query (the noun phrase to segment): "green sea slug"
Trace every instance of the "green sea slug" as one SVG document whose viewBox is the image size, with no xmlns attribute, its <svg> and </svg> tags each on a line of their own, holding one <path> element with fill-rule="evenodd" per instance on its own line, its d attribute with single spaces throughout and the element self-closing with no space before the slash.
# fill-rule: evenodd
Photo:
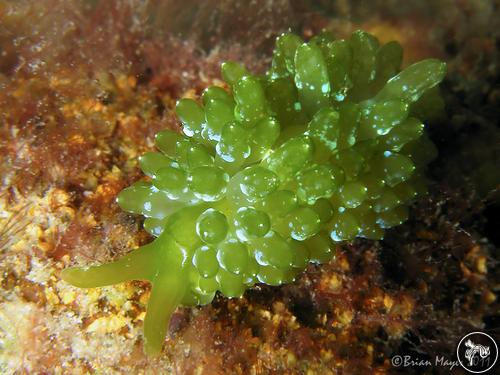
<svg viewBox="0 0 500 375">
<path fill-rule="evenodd" d="M 376 38 L 366 32 L 355 31 L 349 40 L 335 40 L 326 32 L 307 41 L 287 32 L 277 39 L 271 69 L 265 75 L 254 75 L 236 61 L 222 64 L 222 75 L 229 88 L 209 87 L 203 93 L 201 100 L 181 99 L 175 108 L 182 124 L 183 135 L 166 129 L 156 135 L 157 152 L 149 152 L 140 157 L 139 164 L 149 180 L 137 182 L 120 193 L 116 201 L 123 210 L 145 216 L 144 228 L 157 239 L 111 263 L 97 266 L 65 269 L 61 278 L 76 286 L 88 289 L 137 279 L 151 281 L 152 289 L 144 324 L 145 351 L 152 354 L 160 353 L 171 314 L 180 305 L 201 305 L 210 303 L 217 291 L 228 297 L 239 297 L 256 282 L 275 285 L 291 282 L 310 263 L 324 263 L 334 258 L 336 243 L 360 237 L 377 240 L 383 238 L 385 230 L 406 221 L 410 201 L 425 191 L 424 169 L 435 154 L 435 148 L 423 131 L 423 118 L 442 103 L 436 87 L 445 75 L 445 64 L 435 59 L 420 61 L 400 71 L 402 48 L 396 41 L 380 45 Z"/>
</svg>

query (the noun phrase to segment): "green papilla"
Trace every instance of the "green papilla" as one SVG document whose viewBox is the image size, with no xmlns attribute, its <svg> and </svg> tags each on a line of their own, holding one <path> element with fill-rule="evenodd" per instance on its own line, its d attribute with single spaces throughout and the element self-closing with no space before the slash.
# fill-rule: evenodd
<svg viewBox="0 0 500 375">
<path fill-rule="evenodd" d="M 326 33 L 305 42 L 294 34 L 283 34 L 277 40 L 271 70 L 262 76 L 253 75 L 236 62 L 222 64 L 222 75 L 230 88 L 209 87 L 202 95 L 202 104 L 190 99 L 181 99 L 177 105 L 177 113 L 183 125 L 183 135 L 167 130 L 157 133 L 156 144 L 160 152 L 149 152 L 140 157 L 140 167 L 151 180 L 137 182 L 120 193 L 117 202 L 126 211 L 145 216 L 144 228 L 157 239 L 112 263 L 85 268 L 70 268 L 63 271 L 62 278 L 75 286 L 91 288 L 137 279 L 151 281 L 152 289 L 144 325 L 145 350 L 152 354 L 160 352 L 171 314 L 180 305 L 198 305 L 210 303 L 218 290 L 228 297 L 240 297 L 246 289 L 259 282 L 274 285 L 290 282 L 311 262 L 326 262 L 334 258 L 336 242 L 353 240 L 356 236 L 382 240 L 385 229 L 406 221 L 410 201 L 423 192 L 423 171 L 435 152 L 434 146 L 423 133 L 423 118 L 417 118 L 417 113 L 433 116 L 442 103 L 434 87 L 445 77 L 445 64 L 433 58 L 418 62 L 399 72 L 402 56 L 400 44 L 393 42 L 380 46 L 376 38 L 362 31 L 355 31 L 349 40 L 334 40 Z"/>
</svg>

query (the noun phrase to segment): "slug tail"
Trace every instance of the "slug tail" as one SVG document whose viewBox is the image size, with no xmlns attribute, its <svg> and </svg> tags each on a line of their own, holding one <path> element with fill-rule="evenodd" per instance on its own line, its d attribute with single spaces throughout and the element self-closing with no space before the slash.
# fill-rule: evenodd
<svg viewBox="0 0 500 375">
<path fill-rule="evenodd" d="M 180 272 L 162 272 L 153 280 L 151 294 L 148 304 L 144 325 L 144 338 L 145 342 L 144 347 L 146 354 L 156 356 L 160 354 L 170 320 L 172 314 L 180 304 L 186 291 L 186 284 Z"/>
</svg>

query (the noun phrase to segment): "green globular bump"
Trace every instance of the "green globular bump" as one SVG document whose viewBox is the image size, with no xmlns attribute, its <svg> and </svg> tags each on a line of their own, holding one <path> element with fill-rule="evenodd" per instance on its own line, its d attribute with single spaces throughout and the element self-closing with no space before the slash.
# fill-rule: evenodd
<svg viewBox="0 0 500 375">
<path fill-rule="evenodd" d="M 248 261 L 246 269 L 243 274 L 243 281 L 247 286 L 249 285 L 253 285 L 257 282 L 257 278 L 256 278 L 260 268 L 260 266 L 255 259 L 253 255 L 252 255 L 248 257 Z"/>
<path fill-rule="evenodd" d="M 364 84 L 374 79 L 377 73 L 375 69 L 376 61 L 376 55 L 378 47 L 378 43 L 373 36 L 360 30 L 353 32 L 351 39 L 351 46 L 353 53 L 352 75 L 353 83 L 355 84 L 359 83 Z"/>
<path fill-rule="evenodd" d="M 176 152 L 176 146 L 178 141 L 183 139 L 180 134 L 171 130 L 164 130 L 156 134 L 155 139 L 155 144 L 158 149 L 166 155 L 171 158 L 175 158 Z"/>
<path fill-rule="evenodd" d="M 295 67 L 294 60 L 297 48 L 303 43 L 301 38 L 294 34 L 288 33 L 284 33 L 277 38 L 276 43 L 276 48 L 274 52 L 270 74 L 272 78 L 277 78 L 292 75 L 295 73 Z"/>
<path fill-rule="evenodd" d="M 234 122 L 228 122 L 223 126 L 221 133 L 220 140 L 216 147 L 216 152 L 224 161 L 229 163 L 240 162 L 249 157 L 251 149 L 247 141 L 249 136 L 248 132 L 240 123 Z"/>
<path fill-rule="evenodd" d="M 384 181 L 389 186 L 394 186 L 400 183 L 409 179 L 415 169 L 415 167 L 411 159 L 404 155 L 399 154 L 386 151 L 383 157 L 380 162 L 380 167 L 378 167 L 382 169 L 382 175 L 385 176 Z"/>
<path fill-rule="evenodd" d="M 334 102 L 342 102 L 347 96 L 349 91 L 352 87 L 351 69 L 352 63 L 352 49 L 349 41 L 343 40 L 336 40 L 322 45 L 323 53 L 325 55 L 329 77 L 331 84 L 331 92 L 330 96 Z"/>
<path fill-rule="evenodd" d="M 419 138 L 423 133 L 424 128 L 424 124 L 419 120 L 415 118 L 408 118 L 403 122 L 392 129 L 386 136 L 381 139 L 385 147 L 389 150 L 400 151 L 403 146 L 409 142 L 413 141 Z"/>
<path fill-rule="evenodd" d="M 359 140 L 352 148 L 362 156 L 366 160 L 370 160 L 376 156 L 376 155 L 381 153 L 379 145 L 379 138 L 374 138 L 376 139 Z M 370 170 L 367 168 L 365 168 L 365 171 Z"/>
<path fill-rule="evenodd" d="M 369 86 L 375 79 L 377 73 L 376 66 L 376 57 L 379 44 L 375 37 L 363 31 L 356 31 L 352 34 L 350 42 L 352 53 L 351 77 L 353 84 L 353 88 L 351 89 L 350 96 L 357 100 L 363 99 L 369 95 Z"/>
<path fill-rule="evenodd" d="M 438 84 L 442 81 L 446 73 L 446 64 L 436 59 L 428 59 L 410 65 L 397 75 L 391 78 L 376 96 L 374 99 L 378 101 L 383 101 L 389 99 L 394 99 L 398 98 L 404 100 L 409 103 L 417 101 L 424 93 Z"/>
<path fill-rule="evenodd" d="M 289 190 L 279 190 L 270 194 L 264 199 L 261 201 L 259 206 L 271 216 L 277 218 L 284 216 L 297 207 L 298 203 L 297 197 L 295 193 Z"/>
<path fill-rule="evenodd" d="M 362 116 L 358 132 L 358 136 L 359 140 L 372 139 L 378 136 L 387 134 L 391 129 L 402 121 L 407 118 L 409 107 L 407 103 L 400 100 L 390 100 L 388 101 L 375 103 L 362 111 Z"/>
<path fill-rule="evenodd" d="M 256 239 L 251 241 L 250 243 L 253 248 L 255 258 L 258 264 L 262 266 L 271 266 L 279 268 L 286 268 L 291 266 L 294 258 L 293 253 L 290 249 L 290 246 L 282 236 L 275 232 L 271 232 L 265 237 Z"/>
<path fill-rule="evenodd" d="M 188 177 L 186 171 L 181 168 L 171 167 L 167 167 L 159 169 L 153 179 L 153 185 L 160 190 L 165 192 L 167 196 L 171 199 L 175 200 L 180 199 L 185 196 L 188 192 L 188 183 L 187 179 Z"/>
<path fill-rule="evenodd" d="M 333 163 L 341 168 L 345 173 L 345 179 L 350 180 L 355 179 L 365 167 L 366 163 L 364 157 L 358 152 L 352 148 L 340 150 L 329 160 Z"/>
<path fill-rule="evenodd" d="M 212 86 L 205 89 L 202 94 L 202 99 L 203 103 L 205 106 L 209 103 L 213 101 L 221 101 L 225 102 L 234 106 L 234 100 L 232 96 L 224 89 L 220 87 L 216 86 Z"/>
<path fill-rule="evenodd" d="M 198 287 L 202 293 L 214 293 L 218 288 L 218 282 L 217 282 L 215 277 L 205 278 L 201 277 L 203 278 L 199 278 L 198 283 Z"/>
<path fill-rule="evenodd" d="M 278 138 L 280 134 L 280 124 L 275 118 L 269 117 L 259 121 L 254 129 L 252 134 L 255 145 L 264 149 L 268 149 L 272 147 Z"/>
<path fill-rule="evenodd" d="M 222 268 L 217 272 L 216 279 L 219 285 L 219 290 L 227 297 L 240 297 L 244 292 L 246 288 L 242 275 L 237 275 L 233 273 L 229 272 Z"/>
<path fill-rule="evenodd" d="M 189 294 L 195 297 L 195 301 L 184 302 L 183 300 L 183 304 L 190 305 L 194 304 L 198 304 L 199 306 L 203 306 L 208 304 L 212 302 L 213 298 L 215 297 L 215 293 L 214 291 L 210 292 L 206 292 L 202 290 L 198 287 L 199 288 L 192 289 Z M 197 283 L 194 280 L 193 283 Z M 204 278 L 200 278 L 198 279 L 202 279 Z M 198 280 L 198 284 L 199 286 L 199 282 Z"/>
<path fill-rule="evenodd" d="M 381 194 L 385 186 L 383 178 L 372 172 L 371 172 L 358 176 L 358 181 L 364 186 L 366 187 L 367 191 L 367 197 L 370 199 L 374 199 L 378 198 Z"/>
<path fill-rule="evenodd" d="M 333 33 L 329 31 L 325 30 L 324 30 L 319 33 L 319 34 L 315 36 L 310 39 L 310 42 L 315 44 L 321 47 L 330 43 L 334 41 L 335 38 Z M 328 54 L 323 51 L 323 55 L 327 55 Z"/>
<path fill-rule="evenodd" d="M 276 173 L 281 180 L 285 180 L 290 178 L 301 169 L 304 165 L 312 160 L 314 149 L 314 147 L 310 138 L 305 136 L 292 138 L 280 146 L 277 150 L 264 160 L 264 166 Z"/>
<path fill-rule="evenodd" d="M 268 112 L 268 105 L 262 85 L 257 78 L 250 76 L 245 76 L 236 82 L 233 88 L 234 92 L 235 100 L 237 104 L 235 111 L 237 119 L 247 126 L 254 126 L 258 120 L 265 116 Z"/>
<path fill-rule="evenodd" d="M 240 186 L 241 191 L 249 198 L 254 199 L 262 198 L 269 194 L 278 188 L 279 184 L 278 176 L 273 172 L 268 169 L 258 166 L 252 166 L 242 171 L 242 179 Z"/>
<path fill-rule="evenodd" d="M 257 275 L 258 281 L 265 284 L 277 286 L 283 283 L 286 277 L 285 273 L 282 269 L 270 266 L 263 266 L 259 268 L 259 272 Z"/>
<path fill-rule="evenodd" d="M 271 109 L 275 114 L 283 128 L 290 127 L 296 125 L 300 125 L 307 121 L 307 117 L 303 110 L 298 98 L 298 92 L 293 79 L 289 77 L 271 79 L 265 86 L 266 94 Z"/>
<path fill-rule="evenodd" d="M 334 210 L 332 205 L 328 200 L 324 198 L 321 198 L 317 200 L 316 201 L 311 207 L 318 215 L 322 224 L 328 222 L 331 218 L 333 214 Z"/>
<path fill-rule="evenodd" d="M 247 69 L 241 64 L 231 61 L 227 61 L 229 62 L 224 62 L 221 66 L 221 71 L 223 79 L 230 85 L 234 85 L 242 78 L 248 74 Z"/>
<path fill-rule="evenodd" d="M 408 206 L 398 206 L 393 209 L 388 211 L 380 212 L 377 216 L 376 223 L 382 228 L 390 228 L 402 224 L 408 217 Z"/>
<path fill-rule="evenodd" d="M 308 248 L 303 241 L 290 240 L 289 245 L 291 248 L 294 256 L 292 266 L 297 269 L 303 270 L 307 265 L 310 261 L 310 252 Z"/>
<path fill-rule="evenodd" d="M 286 216 L 286 220 L 290 233 L 290 237 L 294 239 L 299 241 L 303 241 L 317 233 L 320 229 L 320 225 L 321 221 L 319 216 L 316 211 L 311 208 L 307 207 L 299 207 Z"/>
<path fill-rule="evenodd" d="M 381 44 L 368 33 L 357 31 L 345 40 L 335 40 L 327 31 L 305 43 L 299 36 L 287 33 L 278 38 L 269 71 L 261 75 L 253 74 L 236 61 L 222 64 L 223 84 L 206 88 L 200 98 L 180 99 L 175 107 L 183 133 L 165 129 L 156 135 L 155 144 L 158 151 L 144 153 L 138 163 L 146 177 L 119 192 L 117 203 L 124 211 L 144 216 L 144 229 L 154 237 L 153 241 L 112 262 L 97 266 L 68 268 L 61 273 L 62 278 L 73 285 L 84 288 L 98 287 L 134 280 L 147 280 L 152 286 L 144 323 L 144 347 L 147 354 L 155 355 L 161 351 L 171 315 L 179 305 L 203 305 L 211 302 L 218 291 L 228 298 L 237 298 L 258 282 L 276 286 L 291 282 L 311 264 L 333 261 L 338 244 L 360 237 L 372 240 L 382 240 L 387 229 L 403 223 L 408 217 L 410 203 L 426 192 L 425 169 L 438 151 L 424 131 L 425 122 L 443 115 L 443 102 L 437 86 L 445 76 L 445 64 L 433 58 L 415 63 L 400 71 L 403 50 L 397 42 Z"/>
<path fill-rule="evenodd" d="M 121 191 L 117 198 L 118 205 L 125 211 L 138 214 L 141 214 L 149 218 L 163 219 L 177 210 L 182 207 L 179 203 L 171 200 L 166 193 L 157 189 L 151 183 L 140 181 Z"/>
<path fill-rule="evenodd" d="M 196 232 L 196 221 L 205 209 L 204 205 L 195 205 L 191 206 L 185 206 L 168 217 L 163 234 L 169 233 L 172 238 L 180 245 L 191 252 L 194 251 L 194 248 L 200 245 L 200 240 Z"/>
<path fill-rule="evenodd" d="M 236 234 L 239 239 L 244 242 L 254 238 L 263 237 L 267 234 L 270 228 L 270 218 L 265 212 L 257 210 L 251 207 L 242 207 L 236 212 L 234 223 L 236 230 Z"/>
<path fill-rule="evenodd" d="M 378 213 L 387 211 L 392 209 L 401 204 L 402 202 L 401 200 L 392 190 L 384 189 L 380 197 L 376 199 L 373 203 L 373 211 Z"/>
<path fill-rule="evenodd" d="M 187 163 L 190 168 L 195 168 L 201 166 L 211 166 L 214 162 L 214 158 L 211 154 L 209 150 L 204 146 L 199 144 L 194 144 L 187 150 Z"/>
<path fill-rule="evenodd" d="M 355 213 L 360 219 L 360 227 L 358 235 L 360 237 L 374 240 L 378 240 L 383 239 L 384 231 L 377 222 L 377 214 L 367 205 L 363 205 L 351 211 Z"/>
<path fill-rule="evenodd" d="M 225 215 L 218 211 L 213 209 L 208 209 L 199 216 L 196 223 L 196 231 L 201 240 L 209 244 L 216 244 L 224 240 L 227 234 L 228 230 L 228 225 L 227 220 Z"/>
<path fill-rule="evenodd" d="M 133 184 L 120 192 L 116 200 L 119 206 L 125 211 L 138 214 L 142 213 L 144 209 L 144 205 L 148 201 L 151 190 L 151 183 L 143 181 L 138 181 Z"/>
<path fill-rule="evenodd" d="M 311 121 L 308 125 L 308 132 L 319 144 L 322 148 L 326 148 L 325 153 L 329 156 L 332 151 L 336 149 L 339 136 L 340 129 L 338 125 L 339 119 L 339 113 L 332 108 L 326 107 L 327 108 L 322 108 L 316 113 Z"/>
<path fill-rule="evenodd" d="M 189 188 L 197 198 L 207 202 L 213 202 L 222 199 L 225 193 L 227 184 L 229 177 L 221 168 L 205 166 L 196 168 L 190 171 L 190 174 L 188 180 Z"/>
<path fill-rule="evenodd" d="M 190 139 L 183 138 L 178 140 L 177 141 L 175 145 L 175 154 L 174 158 L 178 163 L 184 167 L 188 166 L 188 155 L 191 149 L 193 144 Z"/>
<path fill-rule="evenodd" d="M 403 58 L 403 50 L 400 44 L 394 40 L 383 45 L 377 50 L 376 57 L 377 72 L 375 77 L 376 83 L 375 88 L 377 91 L 392 77 L 397 74 L 400 68 Z"/>
<path fill-rule="evenodd" d="M 177 163 L 173 160 L 167 157 L 160 153 L 156 152 L 148 152 L 139 157 L 139 164 L 142 171 L 147 175 L 151 177 L 154 177 L 158 170 L 164 167 L 171 166 L 177 166 Z"/>
<path fill-rule="evenodd" d="M 334 215 L 332 222 L 333 225 L 331 231 L 330 236 L 333 241 L 339 242 L 353 240 L 357 235 L 360 229 L 360 225 L 357 216 L 351 212 L 343 210 L 342 212 L 339 212 Z"/>
<path fill-rule="evenodd" d="M 202 132 L 202 136 L 206 139 L 212 141 L 219 141 L 221 138 L 221 133 L 224 126 L 228 123 L 234 121 L 234 105 L 226 101 L 217 99 L 213 99 L 206 104 L 205 108 L 206 122 L 206 126 Z"/>
<path fill-rule="evenodd" d="M 238 275 L 246 272 L 250 267 L 250 263 L 248 251 L 246 245 L 240 242 L 235 239 L 230 239 L 226 241 L 219 244 L 217 248 L 217 259 L 221 267 L 227 271 Z"/>
<path fill-rule="evenodd" d="M 309 250 L 310 257 L 310 261 L 314 263 L 319 263 L 319 264 L 327 262 L 332 259 L 335 254 L 335 248 L 330 239 L 329 235 L 325 232 L 321 232 L 316 235 L 308 239 L 305 244 Z"/>
<path fill-rule="evenodd" d="M 366 199 L 368 190 L 362 183 L 354 181 L 345 183 L 340 192 L 340 196 L 343 207 L 349 208 L 353 208 L 357 207 L 362 204 L 365 199 Z"/>
<path fill-rule="evenodd" d="M 216 251 L 212 246 L 205 245 L 198 248 L 194 251 L 193 260 L 193 264 L 203 278 L 208 278 L 212 277 L 216 275 L 219 268 L 219 265 L 216 256 Z"/>
<path fill-rule="evenodd" d="M 202 131 L 205 124 L 205 113 L 202 107 L 198 103 L 191 99 L 182 99 L 177 102 L 176 108 L 176 112 L 183 125 L 182 129 L 184 134 L 189 137 L 198 136 L 200 135 Z"/>
<path fill-rule="evenodd" d="M 295 55 L 295 83 L 298 89 L 299 99 L 303 105 L 306 112 L 311 115 L 317 112 L 322 107 L 328 106 L 331 89 L 326 63 L 320 48 L 314 44 L 310 44 L 304 43 L 297 48 Z"/>
<path fill-rule="evenodd" d="M 357 139 L 359 126 L 359 122 L 361 117 L 361 112 L 359 104 L 346 102 L 341 107 L 339 111 L 340 116 L 339 121 L 339 134 L 337 143 L 337 147 L 340 151 L 351 147 L 355 145 Z"/>
<path fill-rule="evenodd" d="M 317 165 L 301 171 L 297 175 L 297 182 L 298 186 L 297 193 L 299 200 L 308 204 L 314 204 L 319 198 L 329 198 L 339 186 L 338 182 L 337 171 L 325 165 Z"/>
</svg>

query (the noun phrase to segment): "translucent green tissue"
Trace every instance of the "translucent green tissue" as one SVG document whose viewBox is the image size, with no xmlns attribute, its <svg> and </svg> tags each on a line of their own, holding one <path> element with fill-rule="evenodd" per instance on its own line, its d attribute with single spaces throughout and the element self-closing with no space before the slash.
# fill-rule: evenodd
<svg viewBox="0 0 500 375">
<path fill-rule="evenodd" d="M 144 228 L 157 239 L 110 264 L 63 270 L 62 278 L 75 286 L 87 288 L 108 285 L 136 279 L 151 281 L 152 290 L 144 325 L 145 350 L 152 354 L 160 352 L 171 315 L 178 305 L 200 305 L 210 303 L 218 290 L 228 297 L 239 297 L 256 282 L 277 285 L 293 281 L 309 262 L 322 263 L 333 259 L 337 243 L 360 237 L 377 240 L 383 238 L 385 230 L 406 221 L 409 203 L 422 192 L 424 168 L 436 151 L 423 132 L 425 118 L 416 118 L 416 112 L 431 115 L 443 105 L 434 87 L 445 77 L 445 64 L 435 59 L 420 61 L 400 71 L 402 47 L 394 41 L 381 46 L 375 36 L 356 30 L 349 40 L 334 40 L 326 33 L 305 42 L 294 34 L 283 34 L 277 40 L 271 68 L 264 76 L 253 75 L 235 61 L 222 64 L 222 75 L 228 87 L 207 87 L 200 101 L 181 99 L 177 104 L 177 113 L 182 125 L 183 135 L 165 129 L 156 136 L 157 151 L 144 154 L 138 163 L 149 180 L 135 183 L 121 192 L 116 200 L 123 210 L 145 216 Z"/>
</svg>

